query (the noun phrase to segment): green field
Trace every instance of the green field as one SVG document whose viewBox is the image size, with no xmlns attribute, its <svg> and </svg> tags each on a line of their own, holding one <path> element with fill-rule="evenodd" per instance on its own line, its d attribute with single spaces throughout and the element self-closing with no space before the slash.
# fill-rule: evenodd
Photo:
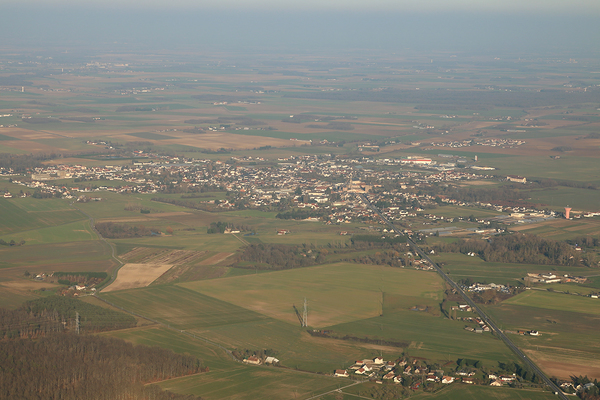
<svg viewBox="0 0 600 400">
<path fill-rule="evenodd" d="M 554 160 L 548 157 L 536 156 L 516 156 L 496 158 L 490 158 L 486 155 L 480 159 L 486 159 L 485 164 L 500 169 L 495 173 L 504 175 L 519 174 L 529 177 L 533 177 L 591 183 L 596 185 L 600 184 L 600 178 L 597 173 L 600 168 L 600 159 L 589 157 L 564 156 L 557 160 Z"/>
<path fill-rule="evenodd" d="M 328 372 L 357 358 L 371 356 L 373 352 L 356 346 L 343 344 L 327 345 L 318 340 L 313 340 L 298 323 L 291 324 L 274 319 L 262 314 L 177 286 L 152 286 L 148 288 L 114 292 L 102 296 L 108 300 L 126 309 L 144 316 L 149 316 L 174 328 L 188 331 L 231 349 L 275 349 L 283 364 L 289 367 L 315 371 Z"/>
<path fill-rule="evenodd" d="M 486 262 L 478 257 L 472 257 L 458 253 L 442 253 L 431 257 L 438 264 L 443 263 L 443 269 L 448 274 L 456 281 L 463 279 L 470 278 L 473 282 L 518 285 L 524 285 L 523 277 L 529 272 L 535 273 L 548 272 L 552 272 L 556 274 L 588 275 L 592 272 L 584 267 L 578 267 L 509 263 Z"/>
<path fill-rule="evenodd" d="M 536 203 L 544 204 L 555 209 L 561 209 L 567 206 L 571 207 L 575 210 L 592 211 L 596 211 L 600 210 L 600 198 L 597 190 L 563 187 L 558 187 L 530 191 L 530 201 Z"/>
<path fill-rule="evenodd" d="M 87 220 L 84 220 L 51 227 L 48 227 L 0 236 L 0 238 L 8 242 L 13 239 L 17 242 L 21 240 L 25 240 L 27 245 L 50 243 L 55 243 L 74 242 L 94 240 L 98 239 L 97 234 L 91 230 Z"/>
<path fill-rule="evenodd" d="M 545 391 L 533 390 L 523 390 L 508 388 L 501 388 L 481 386 L 475 386 L 459 384 L 453 384 L 446 388 L 434 394 L 419 393 L 411 398 L 422 400 L 420 399 L 442 400 L 478 400 L 482 399 L 499 400 L 544 400 L 555 399 L 556 397 L 553 393 Z"/>
<path fill-rule="evenodd" d="M 165 328 L 152 328 L 148 328 L 111 332 L 106 335 L 118 337 L 139 344 L 164 347 L 180 353 L 188 353 L 201 358 L 211 370 L 207 373 L 164 381 L 159 384 L 162 388 L 178 393 L 191 393 L 207 399 L 234 399 L 239 400 L 263 398 L 283 399 L 294 398 L 303 399 L 315 394 L 323 393 L 338 387 L 340 379 L 290 370 L 270 367 L 251 367 L 232 361 L 222 349 Z"/>
<path fill-rule="evenodd" d="M 300 307 L 305 297 L 309 301 L 311 312 L 309 325 L 313 327 L 323 327 L 381 315 L 382 292 L 405 296 L 414 302 L 432 300 L 441 302 L 442 290 L 440 278 L 432 273 L 413 271 L 381 266 L 373 266 L 342 263 L 268 273 L 254 276 L 235 277 L 208 282 L 193 282 L 181 284 L 183 287 L 239 305 L 294 324 L 298 321 L 291 304 Z M 289 282 L 295 283 L 291 288 Z"/>
<path fill-rule="evenodd" d="M 0 235 L 5 235 L 18 232 L 22 232 L 46 227 L 66 224 L 85 219 L 84 215 L 77 211 L 69 208 L 67 202 L 55 199 L 40 200 L 36 199 L 20 199 L 0 199 L 0 214 L 2 217 L 0 220 Z"/>
<path fill-rule="evenodd" d="M 545 291 L 533 290 L 528 290 L 505 301 L 506 304 L 523 305 L 531 307 L 553 310 L 564 311 L 575 313 L 583 313 L 587 314 L 600 315 L 600 300 L 587 297 L 563 294 L 557 294 Z"/>
</svg>

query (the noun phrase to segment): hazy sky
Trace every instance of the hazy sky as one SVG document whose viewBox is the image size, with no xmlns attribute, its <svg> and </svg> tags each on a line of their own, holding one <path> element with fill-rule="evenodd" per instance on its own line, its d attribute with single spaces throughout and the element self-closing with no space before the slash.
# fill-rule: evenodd
<svg viewBox="0 0 600 400">
<path fill-rule="evenodd" d="M 139 48 L 237 51 L 267 51 L 282 52 L 368 49 L 396 52 L 408 49 L 423 51 L 459 51 L 490 54 L 521 53 L 533 55 L 558 53 L 598 57 L 600 53 L 600 0 L 316 0 L 15 0 L 2 0 L 1 46 L 85 46 L 125 44 Z"/>
<path fill-rule="evenodd" d="M 228 9 L 232 8 L 282 10 L 338 10 L 342 11 L 353 10 L 380 10 L 429 12 L 452 11 L 482 12 L 486 11 L 518 13 L 523 12 L 566 13 L 593 13 L 600 14 L 600 1 L 596 0 L 324 0 L 174 0 L 25 0 L 4 0 L 2 4 L 7 5 L 13 4 L 37 6 L 83 5 L 114 8 L 141 7 L 145 8 L 180 9 Z"/>
</svg>

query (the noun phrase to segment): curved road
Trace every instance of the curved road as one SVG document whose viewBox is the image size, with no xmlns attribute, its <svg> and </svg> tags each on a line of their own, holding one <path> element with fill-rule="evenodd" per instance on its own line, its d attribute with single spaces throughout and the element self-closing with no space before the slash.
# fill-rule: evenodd
<svg viewBox="0 0 600 400">
<path fill-rule="evenodd" d="M 553 382 L 539 369 L 535 363 L 531 360 L 509 339 L 489 316 L 479 307 L 473 301 L 462 289 L 459 285 L 454 282 L 442 269 L 421 250 L 419 246 L 406 236 L 408 242 L 413 250 L 419 254 L 422 258 L 428 261 L 442 278 L 453 288 L 460 294 L 467 303 L 493 331 L 518 357 L 521 360 L 556 394 L 562 399 L 568 400 L 568 398 L 557 385 Z M 396 232 L 398 231 L 391 222 L 362 194 L 358 194 L 358 197 L 373 211 L 378 214 L 381 219 L 392 229 Z"/>
<path fill-rule="evenodd" d="M 115 248 L 112 243 L 108 242 L 97 230 L 95 226 L 95 222 L 94 218 L 84 211 L 74 205 L 74 202 L 71 202 L 70 206 L 77 210 L 89 218 L 90 227 L 97 235 L 99 239 L 105 243 L 111 250 L 111 257 L 117 262 L 117 266 L 112 273 L 110 281 L 100 289 L 100 291 L 105 288 L 113 282 L 116 278 L 119 270 L 124 264 L 123 262 L 116 257 L 116 253 Z"/>
</svg>

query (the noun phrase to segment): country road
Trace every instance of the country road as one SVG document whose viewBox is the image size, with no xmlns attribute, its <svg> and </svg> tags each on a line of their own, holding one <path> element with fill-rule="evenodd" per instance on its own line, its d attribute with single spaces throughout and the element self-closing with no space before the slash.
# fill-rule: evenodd
<svg viewBox="0 0 600 400">
<path fill-rule="evenodd" d="M 458 284 L 457 284 L 415 243 L 409 237 L 405 237 L 413 250 L 430 263 L 440 276 L 454 289 L 462 296 L 465 301 L 480 317 L 492 330 L 518 357 L 521 360 L 556 394 L 563 400 L 567 400 L 568 398 L 557 385 L 548 378 L 537 366 L 534 362 L 530 359 L 510 340 L 490 317 L 479 307 L 475 303 L 462 289 Z M 362 194 L 357 194 L 357 196 L 391 228 L 395 232 L 399 232 L 393 224 Z"/>
</svg>

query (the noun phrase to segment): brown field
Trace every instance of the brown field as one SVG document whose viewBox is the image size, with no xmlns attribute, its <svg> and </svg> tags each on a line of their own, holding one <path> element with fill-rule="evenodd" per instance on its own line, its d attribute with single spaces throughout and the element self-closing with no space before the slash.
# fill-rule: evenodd
<svg viewBox="0 0 600 400">
<path fill-rule="evenodd" d="M 16 281 L 2 282 L 0 285 L 4 288 L 15 289 L 13 290 L 21 291 L 25 290 L 26 291 L 38 290 L 45 287 L 54 287 L 58 285 L 46 282 L 42 282 L 31 280 L 14 280 Z"/>
<path fill-rule="evenodd" d="M 458 186 L 473 186 L 492 185 L 496 183 L 492 181 L 491 181 L 467 181 Z"/>
<path fill-rule="evenodd" d="M 269 145 L 277 147 L 289 146 L 289 140 L 279 139 L 266 137 L 241 135 L 229 133 L 212 133 L 197 135 L 192 137 L 176 138 L 166 141 L 175 144 L 179 144 L 203 148 L 210 148 L 215 149 L 223 147 L 225 148 L 242 149 L 252 148 Z"/>
<path fill-rule="evenodd" d="M 547 375 L 569 380 L 571 376 L 600 376 L 600 360 L 590 359 L 580 352 L 573 352 L 578 354 L 569 355 L 556 353 L 551 349 L 547 348 L 542 351 L 522 349 Z M 561 352 L 565 350 L 561 349 Z"/>
<path fill-rule="evenodd" d="M 198 264 L 201 265 L 205 266 L 218 264 L 219 262 L 223 261 L 232 255 L 234 254 L 232 253 L 217 253 L 217 254 L 207 259 Z"/>
<path fill-rule="evenodd" d="M 150 214 L 146 214 L 142 216 L 131 217 L 111 218 L 105 218 L 97 219 L 96 222 L 99 223 L 104 223 L 108 222 L 117 223 L 129 223 L 146 222 L 155 220 L 156 218 L 154 215 Z"/>
<path fill-rule="evenodd" d="M 46 152 L 58 149 L 55 147 L 39 143 L 32 141 L 19 140 L 17 141 L 3 141 L 3 145 L 25 151 L 30 152 Z"/>
<path fill-rule="evenodd" d="M 178 265 L 191 263 L 205 254 L 205 251 L 199 251 L 177 250 L 137 247 L 126 253 L 120 257 L 125 260 L 136 260 L 136 264 L 165 264 Z"/>
<path fill-rule="evenodd" d="M 46 132 L 35 131 L 27 129 L 19 128 L 10 128 L 2 130 L 2 134 L 13 137 L 17 139 L 28 141 L 34 140 L 45 139 L 52 139 L 57 137 Z"/>
<path fill-rule="evenodd" d="M 116 280 L 102 291 L 105 292 L 143 287 L 147 286 L 166 272 L 174 265 L 170 264 L 125 264 L 119 271 Z"/>
</svg>

